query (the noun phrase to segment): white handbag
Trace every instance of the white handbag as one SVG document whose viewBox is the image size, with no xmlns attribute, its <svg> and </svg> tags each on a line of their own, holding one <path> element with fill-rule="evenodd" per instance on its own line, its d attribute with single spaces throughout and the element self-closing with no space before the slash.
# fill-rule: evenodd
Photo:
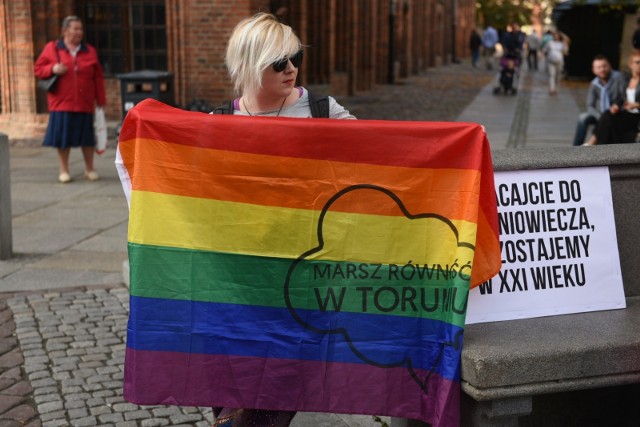
<svg viewBox="0 0 640 427">
<path fill-rule="evenodd" d="M 106 120 L 104 110 L 102 107 L 97 106 L 95 110 L 94 119 L 94 131 L 95 135 L 96 143 L 95 149 L 97 154 L 100 155 L 104 153 L 106 149 L 107 141 L 107 133 Z"/>
</svg>

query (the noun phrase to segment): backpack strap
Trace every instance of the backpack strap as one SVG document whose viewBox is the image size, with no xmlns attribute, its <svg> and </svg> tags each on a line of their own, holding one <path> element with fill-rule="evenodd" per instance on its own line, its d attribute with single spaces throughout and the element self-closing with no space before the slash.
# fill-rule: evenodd
<svg viewBox="0 0 640 427">
<path fill-rule="evenodd" d="M 230 101 L 226 101 L 221 105 L 217 107 L 213 110 L 212 114 L 220 114 L 233 115 L 234 113 L 234 101 L 232 100 L 228 100 Z"/>
<path fill-rule="evenodd" d="M 329 101 L 328 96 L 314 96 L 309 90 L 308 92 L 309 104 L 311 112 L 313 118 L 330 118 L 329 111 Z"/>
<path fill-rule="evenodd" d="M 310 92 L 308 92 L 310 110 L 313 118 L 329 118 L 329 101 L 328 96 L 315 96 Z M 217 107 L 213 110 L 212 114 L 234 114 L 234 100 L 229 101 L 225 101 L 222 105 Z"/>
</svg>

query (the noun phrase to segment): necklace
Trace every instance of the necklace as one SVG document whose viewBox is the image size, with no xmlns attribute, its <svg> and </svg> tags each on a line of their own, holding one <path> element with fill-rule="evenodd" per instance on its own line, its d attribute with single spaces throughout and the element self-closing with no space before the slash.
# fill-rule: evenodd
<svg viewBox="0 0 640 427">
<path fill-rule="evenodd" d="M 286 96 L 283 100 L 281 105 L 277 112 L 276 117 L 279 117 L 279 115 L 282 109 L 287 98 Z M 246 111 L 249 115 L 249 116 L 253 116 L 253 115 L 248 109 L 245 102 L 244 97 L 242 99 L 242 103 Z"/>
</svg>

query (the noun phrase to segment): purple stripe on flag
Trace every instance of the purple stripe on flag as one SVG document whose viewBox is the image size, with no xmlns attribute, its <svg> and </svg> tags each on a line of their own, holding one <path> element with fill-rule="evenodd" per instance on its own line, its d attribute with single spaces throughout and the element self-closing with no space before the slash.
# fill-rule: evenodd
<svg viewBox="0 0 640 427">
<path fill-rule="evenodd" d="M 125 369 L 124 396 L 128 401 L 142 405 L 217 406 L 313 412 L 326 412 L 379 415 L 383 414 L 402 418 L 419 419 L 442 426 L 459 426 L 459 385 L 434 374 L 428 377 L 428 393 L 423 392 L 405 368 L 378 368 L 369 365 L 281 359 L 134 350 L 127 347 Z M 422 378 L 427 377 L 428 371 L 418 371 Z M 440 419 L 433 419 L 440 412 Z M 329 394 L 323 390 L 333 390 Z"/>
</svg>

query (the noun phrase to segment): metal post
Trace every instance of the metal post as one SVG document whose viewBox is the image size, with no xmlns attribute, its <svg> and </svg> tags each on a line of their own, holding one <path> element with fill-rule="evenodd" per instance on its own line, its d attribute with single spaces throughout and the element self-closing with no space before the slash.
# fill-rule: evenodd
<svg viewBox="0 0 640 427">
<path fill-rule="evenodd" d="M 0 133 L 0 260 L 9 259 L 12 255 L 12 223 L 11 202 L 10 179 L 9 144 L 8 136 Z"/>
</svg>

